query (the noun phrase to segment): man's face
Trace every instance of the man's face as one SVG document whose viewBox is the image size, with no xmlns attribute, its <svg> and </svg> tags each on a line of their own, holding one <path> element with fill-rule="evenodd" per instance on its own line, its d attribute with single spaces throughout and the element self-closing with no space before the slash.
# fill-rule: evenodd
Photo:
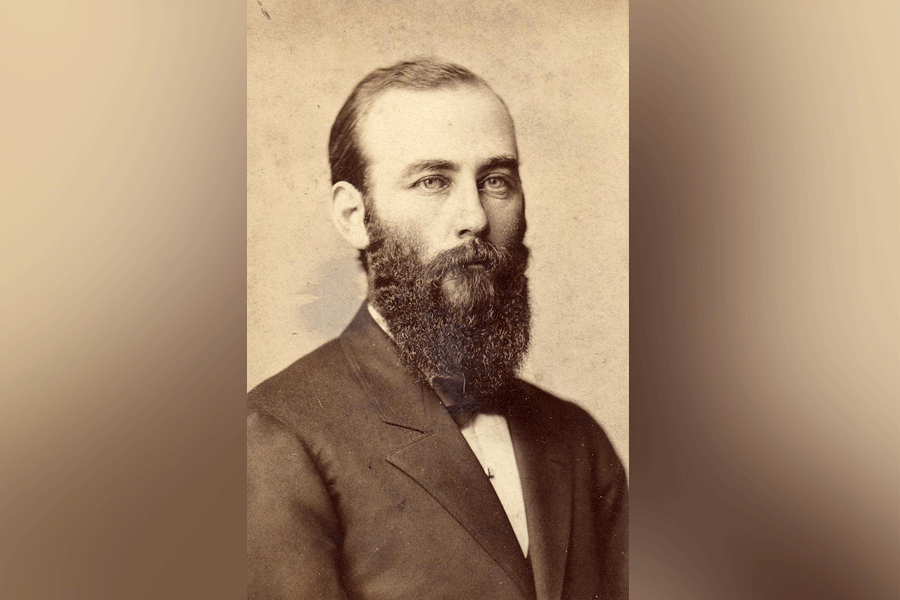
<svg viewBox="0 0 900 600">
<path fill-rule="evenodd" d="M 381 95 L 361 121 L 359 139 L 368 166 L 367 179 L 370 201 L 384 226 L 415 242 L 422 261 L 427 263 L 443 252 L 480 238 L 502 247 L 521 240 L 524 233 L 524 199 L 519 178 L 516 145 L 513 124 L 505 107 L 492 91 L 480 86 L 465 85 L 457 87 L 423 91 L 395 89 Z"/>
<path fill-rule="evenodd" d="M 380 97 L 361 127 L 361 144 L 369 163 L 367 211 L 369 300 L 385 320 L 398 347 L 401 362 L 428 383 L 440 377 L 463 382 L 470 393 L 471 403 L 499 402 L 511 386 L 528 346 L 530 315 L 527 280 L 528 250 L 522 242 L 525 230 L 524 203 L 517 168 L 515 140 L 511 121 L 502 103 L 485 88 L 467 87 L 423 92 L 393 91 Z"/>
</svg>

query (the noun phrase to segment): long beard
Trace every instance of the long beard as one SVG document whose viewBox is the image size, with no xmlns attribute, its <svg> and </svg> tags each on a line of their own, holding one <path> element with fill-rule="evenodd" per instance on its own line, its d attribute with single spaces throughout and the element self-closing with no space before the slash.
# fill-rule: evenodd
<svg viewBox="0 0 900 600">
<path fill-rule="evenodd" d="M 384 318 L 398 348 L 401 363 L 424 382 L 434 384 L 436 380 L 449 379 L 463 386 L 464 393 L 455 409 L 462 411 L 490 405 L 501 410 L 528 348 L 530 337 L 530 307 L 526 272 L 530 252 L 520 240 L 503 249 L 479 238 L 442 253 L 426 264 L 420 259 L 414 241 L 386 230 L 372 214 L 369 226 L 370 244 L 366 253 L 369 277 L 369 300 Z"/>
</svg>

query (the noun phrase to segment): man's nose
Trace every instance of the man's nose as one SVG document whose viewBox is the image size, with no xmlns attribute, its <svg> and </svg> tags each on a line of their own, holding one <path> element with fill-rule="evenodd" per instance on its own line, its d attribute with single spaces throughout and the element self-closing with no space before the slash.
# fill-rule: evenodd
<svg viewBox="0 0 900 600">
<path fill-rule="evenodd" d="M 455 224 L 456 234 L 458 238 L 480 237 L 486 234 L 489 227 L 489 219 L 484 207 L 477 183 L 473 183 L 461 189 L 457 188 L 457 196 L 454 200 L 455 207 Z"/>
</svg>

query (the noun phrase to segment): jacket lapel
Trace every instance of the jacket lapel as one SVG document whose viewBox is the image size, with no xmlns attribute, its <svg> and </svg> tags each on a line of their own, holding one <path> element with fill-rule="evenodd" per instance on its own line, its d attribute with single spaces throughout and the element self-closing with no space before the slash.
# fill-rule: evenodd
<svg viewBox="0 0 900 600">
<path fill-rule="evenodd" d="M 369 314 L 367 304 L 363 305 L 341 336 L 342 347 L 359 380 L 377 407 L 381 420 L 386 423 L 422 432 L 426 432 L 426 421 L 424 395 L 425 389 L 400 363 L 395 345 Z"/>
<path fill-rule="evenodd" d="M 394 450 L 386 457 L 387 461 L 415 481 L 451 514 L 455 519 L 506 572 L 520 588 L 525 599 L 535 599 L 534 582 L 529 563 L 523 554 L 502 505 L 481 466 L 454 422 L 431 389 L 415 380 L 400 364 L 393 343 L 373 320 L 364 305 L 342 336 L 342 342 L 346 353 L 377 406 L 382 420 L 387 424 L 422 431 L 422 436 Z"/>
<path fill-rule="evenodd" d="M 546 433 L 541 426 L 541 416 L 525 396 L 525 389 L 519 405 L 522 409 L 511 412 L 508 421 L 523 490 L 529 537 L 529 556 L 534 574 L 535 586 L 538 600 L 559 600 L 562 592 L 571 529 L 573 489 L 572 472 L 568 452 L 563 441 Z"/>
<path fill-rule="evenodd" d="M 435 396 L 433 405 L 444 414 L 429 415 L 435 417 L 431 422 L 433 428 L 419 439 L 394 451 L 387 460 L 412 478 L 448 511 L 510 576 L 520 588 L 525 598 L 534 598 L 534 581 L 528 561 L 523 554 L 502 505 L 476 457 L 459 431 L 458 426 L 438 403 Z"/>
</svg>

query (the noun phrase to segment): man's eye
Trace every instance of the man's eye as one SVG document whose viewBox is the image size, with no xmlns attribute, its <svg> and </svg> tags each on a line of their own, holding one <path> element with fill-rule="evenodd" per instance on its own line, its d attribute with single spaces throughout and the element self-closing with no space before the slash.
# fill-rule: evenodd
<svg viewBox="0 0 900 600">
<path fill-rule="evenodd" d="M 482 180 L 481 185 L 482 189 L 487 193 L 502 196 L 510 193 L 512 187 L 510 182 L 507 178 L 500 176 L 489 176 Z"/>
<path fill-rule="evenodd" d="M 437 191 L 442 189 L 448 185 L 444 178 L 433 176 L 428 176 L 416 182 L 415 186 L 423 190 L 430 191 Z"/>
<path fill-rule="evenodd" d="M 497 177 L 488 177 L 484 182 L 486 189 L 501 189 L 506 187 L 507 182 L 503 178 Z"/>
</svg>

